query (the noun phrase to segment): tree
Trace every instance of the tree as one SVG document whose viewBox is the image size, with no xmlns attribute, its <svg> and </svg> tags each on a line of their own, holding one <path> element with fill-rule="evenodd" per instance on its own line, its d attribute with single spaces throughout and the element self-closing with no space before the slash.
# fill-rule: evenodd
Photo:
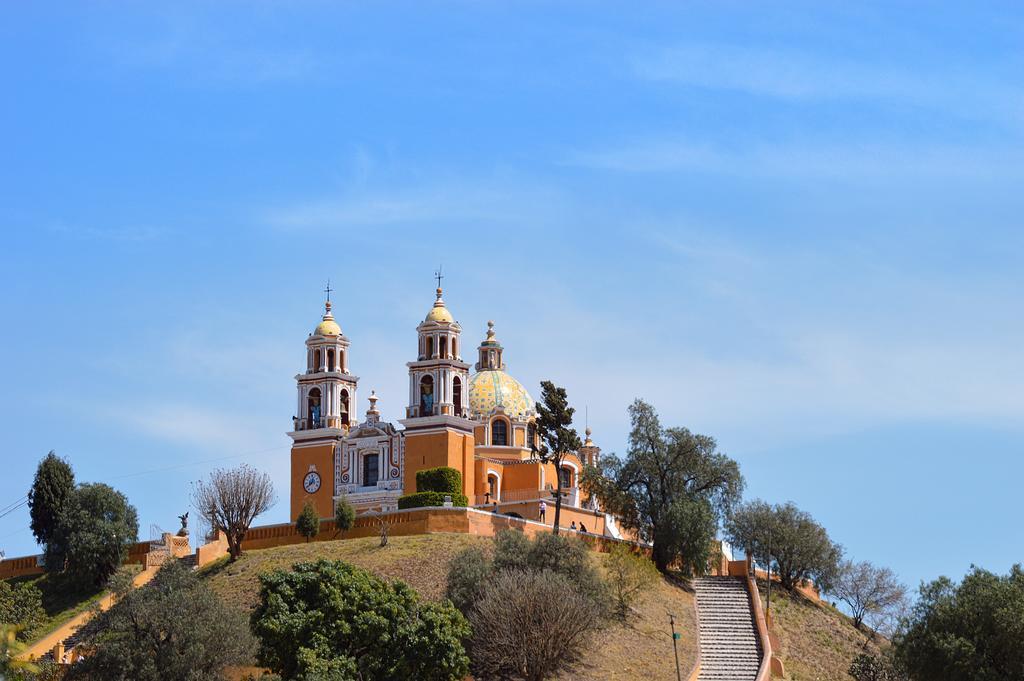
<svg viewBox="0 0 1024 681">
<path fill-rule="evenodd" d="M 571 667 L 579 658 L 588 638 L 600 628 L 603 612 L 594 601 L 578 591 L 566 576 L 546 571 L 504 571 L 497 574 L 485 587 L 482 597 L 472 610 L 470 616 L 473 632 L 470 647 L 476 678 L 522 678 L 528 681 L 541 681 Z"/>
<path fill-rule="evenodd" d="M 655 584 L 660 576 L 652 561 L 645 556 L 637 554 L 625 545 L 620 544 L 613 547 L 605 563 L 605 569 L 607 573 L 607 582 L 613 598 L 616 614 L 620 620 L 626 620 L 633 604 L 641 593 Z"/>
<path fill-rule="evenodd" d="M 898 607 L 905 599 L 906 590 L 889 568 L 875 566 L 866 560 L 858 563 L 846 561 L 841 564 L 832 592 L 849 606 L 854 626 L 860 630 L 867 616 L 881 616 L 887 611 Z"/>
<path fill-rule="evenodd" d="M 83 660 L 68 668 L 67 681 L 191 681 L 201 679 L 222 679 L 227 666 L 244 664 L 250 659 L 254 645 L 243 614 L 220 601 L 210 588 L 187 565 L 172 559 L 161 568 L 149 585 L 126 592 L 111 609 L 97 616 L 79 631 L 80 645 L 89 651 Z"/>
<path fill-rule="evenodd" d="M 347 495 L 343 495 L 336 501 L 335 514 L 335 521 L 336 529 L 338 533 L 346 532 L 352 528 L 354 524 L 356 514 L 354 508 L 348 499 Z"/>
<path fill-rule="evenodd" d="M 71 496 L 59 521 L 55 541 L 61 545 L 65 554 L 65 574 L 73 581 L 100 587 L 114 574 L 127 557 L 129 547 L 138 541 L 138 523 L 137 512 L 124 495 L 111 487 L 101 483 L 87 483 L 79 486 Z"/>
<path fill-rule="evenodd" d="M 482 597 L 486 584 L 492 573 L 493 569 L 492 563 L 478 546 L 472 546 L 464 549 L 457 554 L 450 563 L 446 586 L 446 596 L 454 605 L 457 609 L 467 614 Z"/>
<path fill-rule="evenodd" d="M 427 680 L 461 680 L 468 673 L 469 661 L 461 642 L 471 634 L 467 621 L 450 603 L 423 602 L 413 590 L 401 581 L 387 582 L 366 571 L 343 562 L 323 560 L 296 564 L 290 572 L 280 570 L 261 575 L 260 603 L 251 617 L 252 630 L 260 639 L 258 661 L 286 679 L 377 680 L 406 678 Z"/>
<path fill-rule="evenodd" d="M 535 426 L 540 445 L 535 442 L 530 443 L 535 455 L 543 462 L 553 464 L 556 471 L 556 492 L 553 534 L 558 534 L 562 501 L 562 482 L 561 469 L 566 455 L 577 452 L 582 445 L 579 435 L 571 427 L 574 409 L 568 406 L 567 394 L 564 388 L 555 386 L 551 381 L 541 381 L 542 399 L 536 406 L 537 414 Z"/>
<path fill-rule="evenodd" d="M 320 532 L 320 517 L 313 503 L 307 501 L 304 506 L 302 511 L 298 517 L 295 524 L 297 531 L 306 538 L 307 543 Z"/>
<path fill-rule="evenodd" d="M 974 567 L 958 585 L 945 576 L 921 587 L 918 599 L 902 632 L 893 640 L 895 657 L 914 681 L 941 679 L 945 681 L 989 681 L 1024 678 L 1024 572 L 1019 564 L 1013 566 L 1007 576 L 999 575 Z"/>
<path fill-rule="evenodd" d="M 597 466 L 587 468 L 584 475 L 584 485 L 588 492 L 597 497 L 604 509 L 620 518 L 623 526 L 634 531 L 645 541 L 652 543 L 655 566 L 663 572 L 675 560 L 686 573 L 696 573 L 705 570 L 718 519 L 739 500 L 744 484 L 737 463 L 717 450 L 717 444 L 712 437 L 693 433 L 684 428 L 663 429 L 654 407 L 638 399 L 629 408 L 631 423 L 627 455 L 625 462 L 614 456 L 602 457 Z"/>
<path fill-rule="evenodd" d="M 726 534 L 733 545 L 743 549 L 756 560 L 776 571 L 782 586 L 792 591 L 809 578 L 823 591 L 830 591 L 837 574 L 843 548 L 831 541 L 825 529 L 807 513 L 797 508 L 792 502 L 773 506 L 761 500 L 755 500 L 739 506 L 728 518 L 725 525 Z"/>
<path fill-rule="evenodd" d="M 38 543 L 44 547 L 47 570 L 58 571 L 63 570 L 64 562 L 63 547 L 55 540 L 59 533 L 60 517 L 65 511 L 70 498 L 75 489 L 75 479 L 73 471 L 69 463 L 51 451 L 39 463 L 32 486 L 28 494 L 28 503 L 30 511 L 30 527 Z"/>
<path fill-rule="evenodd" d="M 223 531 L 226 535 L 231 562 L 241 556 L 241 545 L 253 520 L 273 506 L 276 501 L 272 482 L 269 476 L 246 465 L 233 469 L 216 469 L 207 482 L 200 481 L 196 483 L 192 496 L 194 506 L 209 524 L 214 532 Z"/>
<path fill-rule="evenodd" d="M 0 679 L 8 679 L 12 681 L 21 681 L 32 676 L 39 671 L 39 667 L 33 661 L 21 659 L 28 647 L 21 639 L 19 627 L 4 624 L 0 624 Z"/>
</svg>

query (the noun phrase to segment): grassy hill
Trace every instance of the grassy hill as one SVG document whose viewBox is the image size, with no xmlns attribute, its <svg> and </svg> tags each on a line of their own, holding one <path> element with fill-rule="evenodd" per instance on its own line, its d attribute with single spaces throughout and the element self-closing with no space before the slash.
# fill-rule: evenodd
<svg viewBox="0 0 1024 681">
<path fill-rule="evenodd" d="M 437 534 L 422 536 L 393 537 L 387 547 L 381 548 L 376 538 L 357 539 L 294 545 L 247 552 L 235 564 L 217 563 L 203 571 L 212 587 L 224 600 L 246 610 L 254 608 L 258 600 L 259 573 L 277 568 L 286 568 L 297 562 L 322 558 L 347 561 L 386 578 L 404 580 L 428 599 L 442 599 L 449 563 L 456 553 L 471 544 L 488 545 L 491 539 L 461 534 Z M 669 681 L 676 680 L 668 616 L 671 611 L 677 618 L 677 630 L 682 632 L 679 649 L 681 670 L 684 677 L 688 674 L 696 658 L 696 624 L 691 593 L 666 580 L 658 583 L 638 604 L 636 616 L 628 625 L 613 625 L 594 639 L 586 652 L 584 665 L 564 678 L 622 680 L 639 678 Z M 592 558 L 600 564 L 606 556 L 594 553 Z"/>
<path fill-rule="evenodd" d="M 854 681 L 847 671 L 853 659 L 862 652 L 878 653 L 878 646 L 883 640 L 872 641 L 866 633 L 856 629 L 847 617 L 827 603 L 816 604 L 798 596 L 794 596 L 773 585 L 771 609 L 774 621 L 774 630 L 779 640 L 780 650 L 775 651 L 785 665 L 788 679 L 795 681 Z M 762 581 L 759 586 L 762 605 L 766 606 L 766 584 Z"/>
</svg>

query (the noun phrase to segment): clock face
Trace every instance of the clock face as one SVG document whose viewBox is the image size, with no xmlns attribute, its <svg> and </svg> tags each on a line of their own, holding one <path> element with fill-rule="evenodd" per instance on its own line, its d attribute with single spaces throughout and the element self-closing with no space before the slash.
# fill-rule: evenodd
<svg viewBox="0 0 1024 681">
<path fill-rule="evenodd" d="M 312 494 L 319 490 L 321 483 L 321 479 L 318 473 L 314 472 L 310 472 L 304 477 L 303 486 L 306 492 Z"/>
</svg>

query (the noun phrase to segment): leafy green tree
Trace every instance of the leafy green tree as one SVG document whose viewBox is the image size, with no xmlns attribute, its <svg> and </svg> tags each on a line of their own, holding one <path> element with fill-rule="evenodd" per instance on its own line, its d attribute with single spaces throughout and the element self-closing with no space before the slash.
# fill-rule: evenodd
<svg viewBox="0 0 1024 681">
<path fill-rule="evenodd" d="M 304 506 L 302 511 L 296 520 L 295 526 L 298 532 L 305 537 L 307 542 L 318 534 L 320 530 L 320 517 L 313 503 L 307 501 Z"/>
<path fill-rule="evenodd" d="M 624 461 L 614 456 L 603 457 L 596 466 L 586 468 L 583 487 L 600 501 L 604 509 L 620 518 L 622 525 L 653 545 L 653 558 L 658 570 L 665 571 L 674 561 L 687 573 L 699 573 L 705 569 L 718 520 L 740 499 L 744 485 L 737 463 L 717 450 L 717 444 L 712 437 L 692 433 L 684 428 L 662 428 L 655 408 L 638 398 L 629 408 L 631 423 L 627 455 Z"/>
<path fill-rule="evenodd" d="M 346 532 L 353 527 L 356 515 L 354 508 L 348 499 L 347 495 L 343 495 L 336 501 L 335 514 L 335 521 L 336 529 L 338 533 Z"/>
<path fill-rule="evenodd" d="M 941 679 L 945 681 L 992 681 L 1024 678 L 1024 572 L 1019 564 L 1012 567 L 1008 575 L 1002 576 L 974 567 L 958 585 L 945 576 L 921 587 L 919 597 L 903 630 L 894 640 L 895 657 L 914 681 Z"/>
<path fill-rule="evenodd" d="M 74 581 L 102 587 L 125 560 L 129 547 L 138 540 L 138 524 L 136 508 L 129 504 L 124 495 L 107 485 L 100 483 L 81 484 L 71 496 L 60 520 L 56 540 L 63 546 L 66 555 L 65 574 Z"/>
<path fill-rule="evenodd" d="M 571 427 L 574 409 L 568 405 L 567 393 L 564 388 L 555 386 L 551 381 L 542 381 L 541 386 L 542 390 L 541 401 L 536 404 L 537 416 L 535 422 L 536 431 L 540 444 L 533 442 L 529 443 L 535 454 L 542 462 L 553 464 L 556 470 L 556 492 L 553 534 L 559 534 L 560 515 L 562 503 L 562 477 L 560 473 L 565 458 L 568 454 L 577 452 L 582 445 L 579 435 Z"/>
<path fill-rule="evenodd" d="M 23 640 L 29 640 L 35 632 L 36 628 L 45 620 L 46 614 L 42 606 L 42 595 L 40 591 L 35 585 L 30 583 L 12 584 L 6 581 L 0 581 L 0 625 L 18 628 L 18 635 Z"/>
<path fill-rule="evenodd" d="M 26 681 L 39 671 L 39 667 L 33 662 L 20 659 L 25 652 L 27 646 L 21 639 L 19 627 L 4 624 L 0 624 L 0 679 L 7 679 L 11 681 Z"/>
<path fill-rule="evenodd" d="M 857 681 L 905 681 L 906 677 L 898 668 L 889 654 L 875 655 L 868 653 L 862 653 L 853 660 L 848 671 L 849 675 Z"/>
<path fill-rule="evenodd" d="M 64 548 L 56 539 L 60 534 L 60 520 L 75 489 L 75 480 L 74 473 L 69 463 L 51 451 L 39 463 L 32 486 L 28 494 L 28 503 L 30 511 L 30 527 L 38 543 L 44 547 L 46 565 L 48 570 L 58 572 L 64 568 Z"/>
<path fill-rule="evenodd" d="M 254 645 L 244 614 L 224 604 L 190 568 L 176 559 L 165 564 L 147 586 L 127 591 L 111 609 L 97 616 L 80 630 L 81 644 L 89 649 L 89 654 L 80 662 L 68 668 L 67 681 L 192 681 L 223 679 L 227 667 L 246 663 L 251 657 Z"/>
<path fill-rule="evenodd" d="M 333 681 L 412 678 L 428 681 L 464 679 L 470 665 L 462 643 L 471 633 L 464 617 L 447 601 L 441 604 L 425 602 L 402 581 L 390 583 L 345 562 L 320 561 L 296 564 L 291 571 L 275 571 L 261 576 L 260 603 L 251 618 L 252 629 L 260 641 L 258 661 L 286 679 L 329 679 Z"/>
<path fill-rule="evenodd" d="M 633 604 L 642 592 L 652 587 L 661 578 L 652 561 L 643 555 L 639 555 L 626 545 L 619 544 L 613 547 L 605 563 L 608 587 L 613 598 L 615 612 L 620 620 L 626 621 Z"/>
<path fill-rule="evenodd" d="M 757 561 L 775 570 L 783 587 L 793 590 L 810 578 L 822 591 L 830 591 L 836 581 L 843 549 L 830 539 L 826 530 L 807 513 L 799 509 L 791 502 L 781 505 L 771 505 L 761 500 L 755 500 L 737 507 L 726 521 L 725 530 L 731 544 L 746 551 Z"/>
</svg>

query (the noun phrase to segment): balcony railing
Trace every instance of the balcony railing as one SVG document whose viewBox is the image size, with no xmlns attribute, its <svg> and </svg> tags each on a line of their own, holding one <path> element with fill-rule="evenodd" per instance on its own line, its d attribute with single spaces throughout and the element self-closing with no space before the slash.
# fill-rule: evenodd
<svg viewBox="0 0 1024 681">
<path fill-rule="evenodd" d="M 507 491 L 502 491 L 497 500 L 491 495 L 475 495 L 474 505 L 480 505 L 499 503 L 509 503 L 542 499 L 550 503 L 555 500 L 555 491 L 552 487 L 547 489 L 523 489 Z M 578 487 L 562 489 L 562 503 L 567 506 L 579 507 L 580 499 L 580 492 Z"/>
</svg>

